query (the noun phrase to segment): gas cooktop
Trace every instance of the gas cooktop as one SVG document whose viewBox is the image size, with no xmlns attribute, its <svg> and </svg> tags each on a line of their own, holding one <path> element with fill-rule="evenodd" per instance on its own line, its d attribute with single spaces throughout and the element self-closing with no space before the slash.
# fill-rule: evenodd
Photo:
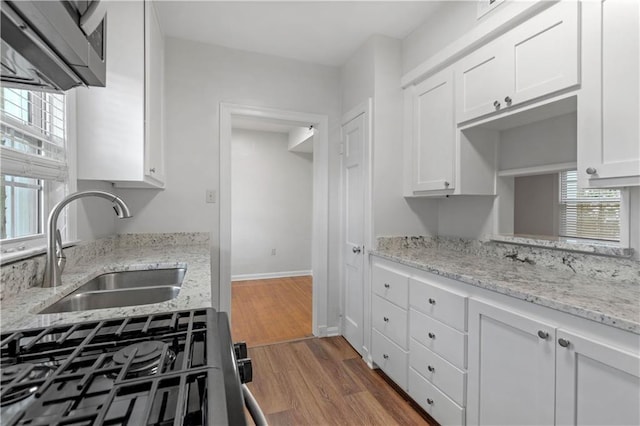
<svg viewBox="0 0 640 426">
<path fill-rule="evenodd" d="M 227 315 L 211 309 L 201 309 L 80 323 L 8 332 L 1 335 L 1 372 L 0 423 L 4 425 L 168 425 L 245 424 L 241 382 L 251 381 L 251 367 L 249 359 L 241 359 L 236 364 L 236 358 L 246 358 L 246 346 L 232 346 Z"/>
</svg>

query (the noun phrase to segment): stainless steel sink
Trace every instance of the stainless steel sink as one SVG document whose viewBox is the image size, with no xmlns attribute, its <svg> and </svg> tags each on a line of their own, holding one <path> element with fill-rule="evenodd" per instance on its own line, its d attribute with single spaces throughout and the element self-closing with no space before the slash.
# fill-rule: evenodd
<svg viewBox="0 0 640 426">
<path fill-rule="evenodd" d="M 68 312 L 149 304 L 162 302 L 170 300 L 178 296 L 186 270 L 185 268 L 175 268 L 171 269 L 146 270 L 138 271 L 126 271 L 103 274 L 87 282 L 76 290 L 40 312 L 42 314 Z"/>
</svg>

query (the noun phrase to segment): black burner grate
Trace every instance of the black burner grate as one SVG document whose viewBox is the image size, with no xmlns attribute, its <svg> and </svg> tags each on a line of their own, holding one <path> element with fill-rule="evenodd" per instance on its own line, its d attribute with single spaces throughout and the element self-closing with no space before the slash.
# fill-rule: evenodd
<svg viewBox="0 0 640 426">
<path fill-rule="evenodd" d="M 225 391 L 229 386 L 229 369 L 236 370 L 229 362 L 227 354 L 231 345 L 226 316 L 209 309 L 205 309 L 49 327 L 3 334 L 1 344 L 2 368 L 10 373 L 15 369 L 48 369 L 45 374 L 36 375 L 24 373 L 2 375 L 3 412 L 1 420 L 3 425 L 51 425 L 55 424 L 76 425 L 191 425 L 206 424 L 213 408 L 226 419 L 227 404 Z M 3 395 L 18 394 L 30 388 L 33 395 L 23 401 L 19 409 Z M 221 333 L 226 343 L 220 344 Z M 225 321 L 218 321 L 220 314 Z"/>
</svg>

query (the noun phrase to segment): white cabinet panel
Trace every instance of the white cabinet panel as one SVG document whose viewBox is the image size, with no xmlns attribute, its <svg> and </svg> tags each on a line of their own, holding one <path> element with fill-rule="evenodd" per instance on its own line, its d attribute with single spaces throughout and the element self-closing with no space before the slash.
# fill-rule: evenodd
<svg viewBox="0 0 640 426">
<path fill-rule="evenodd" d="M 469 303 L 469 358 L 467 412 L 469 425 L 550 425 L 554 423 L 555 347 L 554 341 L 555 330 L 552 326 L 509 310 L 471 299 Z"/>
<path fill-rule="evenodd" d="M 449 290 L 423 279 L 412 278 L 410 281 L 411 297 L 411 306 L 422 312 L 427 314 L 436 319 L 461 331 L 466 331 L 467 325 L 467 297 L 463 295 Z"/>
<path fill-rule="evenodd" d="M 410 367 L 418 372 L 435 386 L 445 393 L 449 397 L 461 406 L 465 406 L 466 388 L 466 372 L 456 367 L 438 355 L 428 349 L 412 338 L 410 341 Z"/>
<path fill-rule="evenodd" d="M 590 29 L 583 32 L 583 85 L 578 101 L 578 171 L 581 186 L 612 187 L 640 185 L 640 78 L 640 3 L 633 0 L 599 0 L 583 4 L 583 27 Z"/>
<path fill-rule="evenodd" d="M 462 369 L 466 367 L 466 334 L 460 332 L 430 317 L 419 312 L 412 308 L 410 311 L 410 337 L 434 352 L 440 355 L 457 367 Z"/>
<path fill-rule="evenodd" d="M 455 187 L 454 176 L 455 133 L 454 106 L 453 74 L 450 68 L 431 77 L 414 88 L 413 123 L 413 191 L 453 189 Z"/>
<path fill-rule="evenodd" d="M 372 271 L 372 288 L 375 293 L 404 309 L 408 309 L 409 277 L 399 272 L 373 262 Z"/>
<path fill-rule="evenodd" d="M 407 322 L 407 311 L 383 299 L 376 295 L 374 295 L 372 303 L 372 321 L 373 327 L 404 349 L 408 349 Z"/>
<path fill-rule="evenodd" d="M 480 48 L 461 60 L 455 65 L 456 75 L 456 119 L 459 124 L 491 113 L 499 112 L 535 99 L 550 95 L 579 84 L 579 14 L 580 6 L 578 2 L 567 1 L 558 3 L 511 30 L 494 41 Z"/>
<path fill-rule="evenodd" d="M 558 425 L 640 425 L 640 354 L 627 352 L 564 330 L 559 329 L 557 333 L 558 342 L 557 353 L 557 406 L 556 420 Z"/>
<path fill-rule="evenodd" d="M 162 132 L 163 119 L 162 112 L 163 77 L 164 67 L 162 36 L 152 3 L 144 0 L 109 3 L 107 24 L 107 87 L 77 88 L 78 179 L 110 181 L 125 187 L 164 187 L 164 160 Z"/>
<path fill-rule="evenodd" d="M 465 410 L 448 397 L 432 384 L 411 368 L 409 370 L 409 395 L 428 413 L 442 425 L 465 425 Z"/>
<path fill-rule="evenodd" d="M 375 364 L 379 367 L 396 383 L 403 389 L 407 390 L 408 353 L 381 334 L 381 333 L 374 329 L 372 333 L 372 357 Z"/>
</svg>

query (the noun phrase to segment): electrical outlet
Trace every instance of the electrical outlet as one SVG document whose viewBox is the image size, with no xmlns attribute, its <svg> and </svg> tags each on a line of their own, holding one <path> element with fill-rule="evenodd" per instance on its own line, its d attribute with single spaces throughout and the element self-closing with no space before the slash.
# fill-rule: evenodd
<svg viewBox="0 0 640 426">
<path fill-rule="evenodd" d="M 271 251 L 271 255 L 274 256 L 276 256 L 276 250 L 274 247 Z"/>
<path fill-rule="evenodd" d="M 206 203 L 216 203 L 216 191 L 214 190 L 207 190 L 206 193 Z"/>
</svg>

